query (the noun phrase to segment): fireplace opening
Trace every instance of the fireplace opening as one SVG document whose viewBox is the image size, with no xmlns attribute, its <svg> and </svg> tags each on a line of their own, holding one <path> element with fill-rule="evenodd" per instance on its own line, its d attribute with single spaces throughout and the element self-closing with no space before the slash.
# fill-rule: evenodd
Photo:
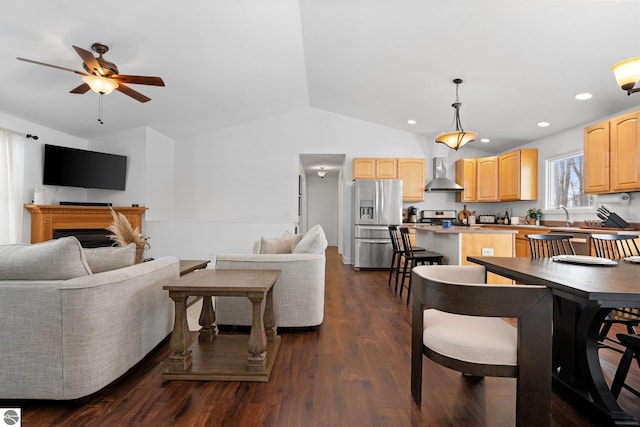
<svg viewBox="0 0 640 427">
<path fill-rule="evenodd" d="M 76 237 L 84 248 L 92 248 L 113 246 L 114 242 L 108 236 L 112 234 L 109 230 L 103 229 L 53 229 L 53 238 L 55 239 L 63 237 L 72 236 Z"/>
</svg>

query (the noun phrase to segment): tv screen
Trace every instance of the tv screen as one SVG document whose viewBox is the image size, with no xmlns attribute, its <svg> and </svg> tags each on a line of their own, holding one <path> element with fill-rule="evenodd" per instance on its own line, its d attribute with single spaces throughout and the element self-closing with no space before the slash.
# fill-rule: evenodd
<svg viewBox="0 0 640 427">
<path fill-rule="evenodd" d="M 122 155 L 118 155 L 45 144 L 44 149 L 43 185 L 54 185 L 102 189 L 125 190 L 127 157 Z"/>
</svg>

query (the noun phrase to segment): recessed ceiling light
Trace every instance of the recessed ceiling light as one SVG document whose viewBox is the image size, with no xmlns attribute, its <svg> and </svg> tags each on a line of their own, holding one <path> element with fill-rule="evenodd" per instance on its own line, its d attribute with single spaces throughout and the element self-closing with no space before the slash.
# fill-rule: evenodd
<svg viewBox="0 0 640 427">
<path fill-rule="evenodd" d="M 537 123 L 537 126 L 542 127 L 549 127 L 551 123 L 542 121 Z"/>
<path fill-rule="evenodd" d="M 481 138 L 481 140 L 480 141 L 484 143 L 486 143 L 490 142 L 490 139 L 488 138 Z"/>
<path fill-rule="evenodd" d="M 589 93 L 579 93 L 575 95 L 575 99 L 578 100 L 586 100 L 591 99 L 593 95 Z"/>
<path fill-rule="evenodd" d="M 415 125 L 416 123 L 416 121 L 412 119 L 410 119 L 406 122 L 411 125 Z"/>
</svg>

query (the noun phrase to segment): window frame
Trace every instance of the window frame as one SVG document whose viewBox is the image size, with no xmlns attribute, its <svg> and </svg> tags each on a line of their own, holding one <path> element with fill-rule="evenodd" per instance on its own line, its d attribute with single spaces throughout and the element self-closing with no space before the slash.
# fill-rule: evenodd
<svg viewBox="0 0 640 427">
<path fill-rule="evenodd" d="M 564 211 L 552 204 L 552 195 L 555 196 L 554 183 L 552 174 L 554 174 L 554 162 L 559 160 L 571 158 L 571 157 L 584 156 L 584 149 L 578 149 L 551 156 L 545 158 L 545 198 L 543 212 L 548 213 L 560 213 Z M 592 200 L 592 205 L 583 207 L 567 207 L 569 212 L 584 213 L 595 213 L 597 209 L 597 195 L 593 194 L 589 194 Z"/>
</svg>

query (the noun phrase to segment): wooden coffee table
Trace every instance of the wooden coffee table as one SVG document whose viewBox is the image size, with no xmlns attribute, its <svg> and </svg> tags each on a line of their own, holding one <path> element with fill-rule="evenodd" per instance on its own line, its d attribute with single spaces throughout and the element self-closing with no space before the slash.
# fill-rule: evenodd
<svg viewBox="0 0 640 427">
<path fill-rule="evenodd" d="M 176 281 L 163 287 L 175 303 L 175 320 L 170 342 L 169 368 L 162 374 L 164 380 L 212 380 L 235 381 L 268 381 L 280 343 L 280 338 L 276 332 L 276 320 L 273 308 L 273 287 L 281 272 L 276 270 L 227 270 L 203 269 L 186 274 Z M 218 335 L 211 296 L 223 296 L 246 297 L 252 302 L 252 323 L 248 343 L 246 335 Z M 202 327 L 197 341 L 193 345 L 187 321 L 186 309 L 188 296 L 201 296 L 203 301 L 199 323 Z M 261 315 L 261 302 L 265 300 L 264 315 Z"/>
</svg>

